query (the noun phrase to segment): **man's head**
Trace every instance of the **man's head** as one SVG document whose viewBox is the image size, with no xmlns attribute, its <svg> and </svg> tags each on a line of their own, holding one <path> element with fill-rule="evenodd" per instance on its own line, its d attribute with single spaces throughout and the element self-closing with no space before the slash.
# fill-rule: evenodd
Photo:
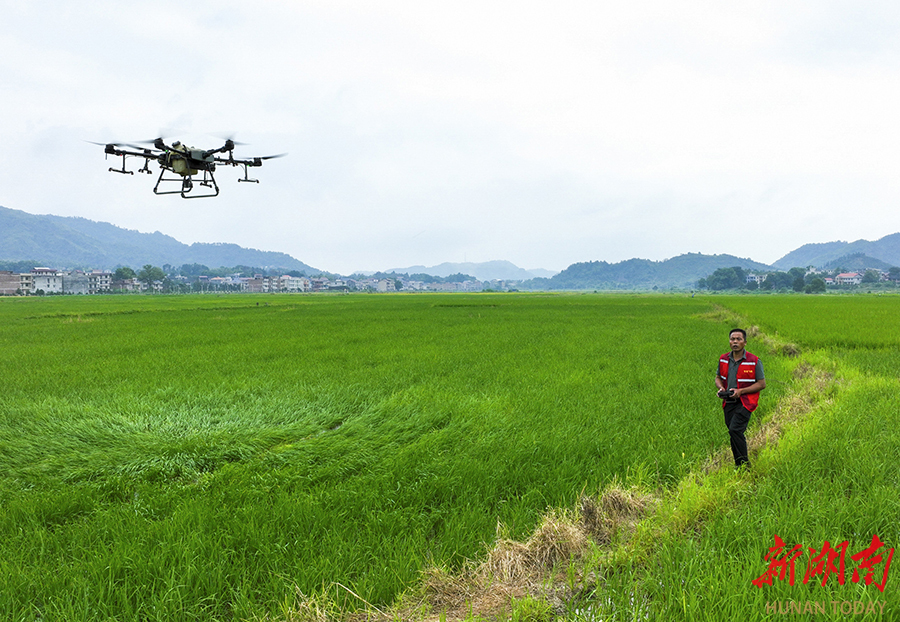
<svg viewBox="0 0 900 622">
<path fill-rule="evenodd" d="M 746 333 L 743 329 L 737 328 L 731 330 L 729 334 L 729 340 L 732 351 L 736 353 L 743 351 L 746 344 Z"/>
</svg>

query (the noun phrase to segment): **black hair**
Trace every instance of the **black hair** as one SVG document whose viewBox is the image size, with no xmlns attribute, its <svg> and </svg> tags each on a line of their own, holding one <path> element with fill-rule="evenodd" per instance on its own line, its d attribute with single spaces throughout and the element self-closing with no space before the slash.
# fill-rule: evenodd
<svg viewBox="0 0 900 622">
<path fill-rule="evenodd" d="M 729 331 L 729 338 L 734 332 L 738 332 L 741 333 L 745 341 L 746 339 L 746 331 L 743 329 L 739 328 L 735 328 Z"/>
</svg>

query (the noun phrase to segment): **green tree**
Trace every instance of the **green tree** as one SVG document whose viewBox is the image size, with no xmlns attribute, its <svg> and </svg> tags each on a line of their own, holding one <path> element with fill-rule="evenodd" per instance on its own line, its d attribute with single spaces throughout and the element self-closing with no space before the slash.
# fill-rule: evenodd
<svg viewBox="0 0 900 622">
<path fill-rule="evenodd" d="M 202 264 L 195 263 L 191 264 L 183 264 L 180 269 L 179 272 L 181 276 L 190 277 L 195 277 L 209 273 L 209 267 Z"/>
<path fill-rule="evenodd" d="M 880 281 L 881 277 L 879 272 L 875 270 L 870 269 L 865 271 L 865 273 L 862 279 L 862 283 L 876 283 Z"/>
<path fill-rule="evenodd" d="M 448 276 L 444 278 L 444 282 L 450 283 L 454 282 L 459 283 L 466 281 L 473 281 L 477 280 L 473 276 L 461 273 L 457 273 Z"/>
<path fill-rule="evenodd" d="M 777 271 L 769 274 L 763 284 L 763 289 L 772 290 L 786 289 L 792 287 L 794 279 L 789 273 Z"/>
<path fill-rule="evenodd" d="M 792 286 L 793 290 L 797 292 L 804 291 L 805 285 L 805 281 L 803 276 L 797 276 L 794 280 Z"/>
<path fill-rule="evenodd" d="M 135 278 L 136 274 L 134 270 L 129 267 L 120 267 L 115 270 L 113 278 L 118 281 L 129 280 Z"/>
<path fill-rule="evenodd" d="M 706 278 L 706 283 L 710 290 L 738 289 L 746 285 L 746 278 L 744 270 L 739 267 L 731 267 L 729 268 L 719 268 L 711 275 Z"/>
<path fill-rule="evenodd" d="M 152 290 L 154 281 L 163 281 L 166 276 L 162 269 L 158 267 L 147 264 L 145 264 L 142 269 L 138 271 L 137 276 L 138 280 L 145 284 L 148 289 Z"/>
<path fill-rule="evenodd" d="M 810 283 L 805 287 L 804 291 L 809 294 L 822 293 L 826 292 L 826 285 L 824 279 L 817 277 L 812 279 Z"/>
<path fill-rule="evenodd" d="M 793 267 L 787 272 L 795 281 L 798 277 L 801 278 L 805 277 L 807 270 L 803 268 L 797 267 Z"/>
</svg>

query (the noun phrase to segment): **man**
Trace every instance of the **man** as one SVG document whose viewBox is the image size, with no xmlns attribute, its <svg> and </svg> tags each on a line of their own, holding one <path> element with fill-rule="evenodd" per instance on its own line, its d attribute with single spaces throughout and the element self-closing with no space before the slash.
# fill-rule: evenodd
<svg viewBox="0 0 900 622">
<path fill-rule="evenodd" d="M 736 466 L 749 465 L 747 445 L 744 433 L 748 425 L 752 413 L 758 404 L 759 393 L 766 385 L 762 363 L 758 357 L 746 351 L 746 332 L 742 329 L 732 329 L 729 334 L 731 352 L 720 356 L 715 381 L 718 396 L 723 399 L 723 406 L 725 422 L 729 431 L 731 447 Z"/>
</svg>

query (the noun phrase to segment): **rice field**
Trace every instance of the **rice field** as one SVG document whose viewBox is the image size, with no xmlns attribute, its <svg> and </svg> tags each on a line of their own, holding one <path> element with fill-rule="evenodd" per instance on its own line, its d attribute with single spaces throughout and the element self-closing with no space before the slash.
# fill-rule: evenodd
<svg viewBox="0 0 900 622">
<path fill-rule="evenodd" d="M 895 296 L 813 297 L 795 296 L 740 296 L 717 299 L 717 303 L 741 314 L 790 345 L 785 351 L 794 353 L 791 373 L 774 381 L 792 383 L 787 399 L 770 410 L 763 427 L 780 427 L 781 437 L 760 451 L 752 474 L 744 476 L 722 473 L 685 479 L 682 492 L 665 501 L 659 515 L 676 515 L 678 504 L 699 507 L 680 527 L 650 540 L 652 562 L 642 565 L 624 563 L 611 573 L 611 583 L 602 592 L 610 606 L 603 611 L 610 619 L 725 620 L 765 620 L 786 618 L 809 620 L 894 620 L 900 616 L 897 570 L 890 562 L 900 538 L 900 469 L 895 458 L 900 444 L 900 410 L 896 403 L 900 387 L 900 366 L 896 354 L 900 339 L 900 298 Z M 787 561 L 795 556 L 793 581 Z M 767 574 L 773 569 L 786 571 L 783 576 Z M 884 545 L 859 557 L 874 544 Z M 665 517 L 649 524 L 665 525 Z M 785 544 L 779 551 L 776 536 Z"/>
<path fill-rule="evenodd" d="M 808 348 L 819 348 L 842 352 L 861 349 L 895 348 L 900 346 L 900 296 L 893 294 L 883 295 L 791 296 L 723 296 L 716 301 L 739 313 L 752 315 L 759 326 L 767 333 L 784 335 Z"/>
<path fill-rule="evenodd" d="M 255 295 L 0 299 L 0 371 L 5 381 L 0 398 L 0 620 L 252 620 L 292 608 L 298 594 L 325 594 L 346 610 L 386 606 L 419 583 L 426 567 L 462 569 L 467 560 L 480 558 L 496 539 L 498 523 L 509 538 L 527 538 L 549 509 L 572 507 L 583 493 L 596 495 L 613 481 L 636 481 L 654 491 L 674 491 L 728 442 L 712 383 L 716 357 L 727 348 L 728 323 L 712 303 L 727 306 L 768 331 L 792 337 L 813 353 L 830 342 L 771 297 L 699 298 L 641 295 L 483 295 L 289 296 Z M 887 461 L 866 460 L 857 474 L 845 453 L 826 458 L 805 446 L 816 438 L 811 432 L 796 440 L 797 451 L 760 458 L 760 470 L 791 477 L 769 477 L 726 512 L 711 513 L 695 536 L 657 540 L 650 567 L 681 568 L 692 589 L 677 586 L 672 574 L 647 574 L 646 565 L 625 564 L 602 583 L 617 620 L 679 610 L 685 619 L 715 619 L 724 602 L 743 612 L 744 578 L 759 568 L 774 529 L 796 538 L 841 537 L 852 522 L 856 539 L 876 528 L 894 543 L 898 535 L 881 528 L 899 515 L 885 495 L 896 490 L 896 472 Z M 892 363 L 875 356 L 867 371 L 881 391 L 842 394 L 815 434 L 869 438 L 858 451 L 878 456 L 896 445 L 891 417 L 843 428 L 858 398 L 891 413 Z M 751 340 L 748 349 L 764 356 L 770 384 L 758 413 L 762 421 L 791 390 L 798 362 Z M 826 490 L 823 477 L 840 463 L 835 491 L 850 477 L 862 482 L 867 505 L 850 495 L 841 521 L 837 503 L 804 504 L 791 514 L 792 501 Z M 806 468 L 812 478 L 809 490 L 794 483 Z M 898 323 L 887 313 L 870 326 Z M 734 558 L 729 548 L 736 540 L 744 557 Z M 875 481 L 885 481 L 879 494 L 869 494 Z M 757 612 L 760 592 L 747 592 Z M 864 301 L 855 316 L 874 311 Z"/>
</svg>

